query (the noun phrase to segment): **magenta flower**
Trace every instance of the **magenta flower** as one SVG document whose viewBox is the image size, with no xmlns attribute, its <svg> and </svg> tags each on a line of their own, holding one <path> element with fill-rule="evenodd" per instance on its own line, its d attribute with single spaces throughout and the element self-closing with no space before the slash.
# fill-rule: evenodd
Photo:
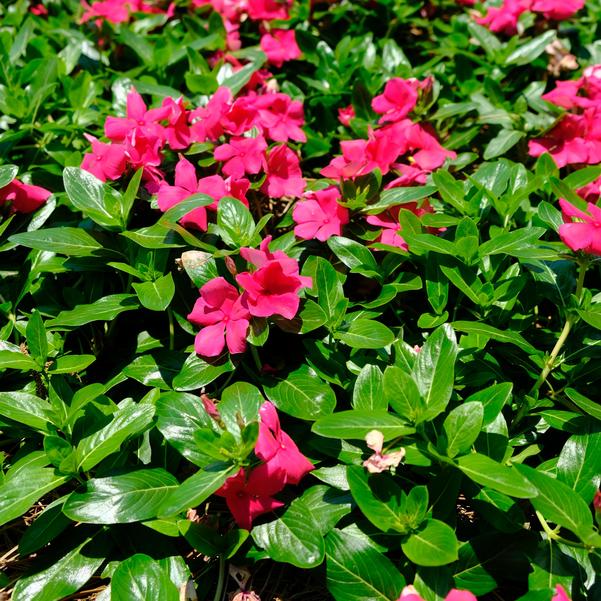
<svg viewBox="0 0 601 601">
<path fill-rule="evenodd" d="M 204 142 L 208 140 L 216 140 L 223 134 L 223 127 L 220 121 L 229 110 L 232 102 L 232 94 L 229 88 L 225 87 L 219 87 L 208 102 L 206 106 L 197 108 L 189 114 L 189 118 L 192 124 L 191 127 L 192 141 L 197 142 Z"/>
<path fill-rule="evenodd" d="M 467 590 L 452 589 L 445 598 L 445 601 L 477 601 L 477 597 Z M 398 600 L 399 601 L 424 601 L 417 591 L 414 586 L 411 585 L 404 587 Z"/>
<path fill-rule="evenodd" d="M 289 17 L 289 11 L 292 1 L 290 0 L 248 0 L 248 14 L 251 19 L 256 20 L 264 20 L 268 21 L 276 19 L 287 20 Z"/>
<path fill-rule="evenodd" d="M 135 132 L 139 132 L 146 138 L 158 139 L 163 142 L 165 135 L 164 128 L 158 122 L 165 119 L 169 116 L 171 109 L 167 106 L 148 110 L 140 94 L 133 87 L 127 96 L 126 111 L 126 118 L 108 116 L 105 122 L 105 136 L 114 142 L 122 142 Z"/>
<path fill-rule="evenodd" d="M 80 23 L 82 24 L 90 20 L 95 19 L 98 26 L 104 19 L 112 23 L 117 23 L 126 22 L 129 18 L 129 11 L 125 0 L 104 0 L 95 2 L 91 5 L 84 0 L 81 3 L 85 10 L 81 18 Z"/>
<path fill-rule="evenodd" d="M 571 17 L 584 6 L 586 0 L 533 0 L 530 9 L 531 11 L 541 13 L 545 19 L 556 20 L 563 20 Z"/>
<path fill-rule="evenodd" d="M 294 151 L 285 145 L 280 145 L 270 149 L 267 159 L 267 176 L 261 190 L 273 198 L 281 198 L 285 196 L 299 197 L 303 193 L 305 186 L 305 181 L 302 174 L 298 157 Z"/>
<path fill-rule="evenodd" d="M 215 148 L 214 153 L 214 158 L 218 161 L 225 161 L 223 168 L 224 173 L 236 179 L 243 177 L 245 173 L 256 174 L 265 169 L 267 164 L 265 158 L 265 151 L 268 147 L 264 137 L 260 136 L 256 138 L 234 138 L 230 139 L 229 143 L 223 144 Z"/>
<path fill-rule="evenodd" d="M 393 122 L 398 121 L 405 118 L 414 108 L 418 99 L 419 81 L 415 79 L 406 80 L 397 77 L 388 81 L 385 86 L 383 94 L 374 97 L 371 104 L 374 111 L 382 116 L 378 123 Z"/>
<path fill-rule="evenodd" d="M 257 97 L 254 93 L 248 96 L 243 96 L 235 100 L 229 109 L 223 116 L 220 122 L 224 131 L 232 135 L 239 136 L 257 126 L 260 130 L 261 126 L 258 122 L 258 110 L 256 106 Z"/>
<path fill-rule="evenodd" d="M 187 317 L 189 321 L 202 327 L 195 339 L 195 350 L 200 355 L 208 357 L 220 356 L 226 344 L 230 353 L 235 354 L 244 352 L 246 348 L 246 337 L 249 325 L 250 314 L 247 308 L 243 306 L 238 290 L 222 277 L 217 277 L 210 281 L 200 288 L 200 297 L 196 302 L 192 311 Z"/>
<path fill-rule="evenodd" d="M 91 173 L 102 181 L 119 179 L 125 170 L 126 166 L 126 160 L 125 147 L 121 144 L 103 143 L 93 136 L 87 134 L 83 134 L 91 144 L 92 148 L 92 153 L 86 153 L 82 162 L 81 168 Z"/>
<path fill-rule="evenodd" d="M 555 594 L 552 598 L 551 601 L 571 601 L 571 600 L 563 586 L 559 584 L 557 584 L 555 588 Z"/>
<path fill-rule="evenodd" d="M 314 468 L 313 464 L 300 452 L 297 446 L 290 436 L 282 430 L 276 408 L 271 402 L 267 401 L 262 404 L 259 413 L 260 420 L 258 437 L 255 449 L 255 455 L 265 462 L 266 470 L 272 478 L 278 472 L 283 475 L 284 483 L 298 484 L 303 477 Z"/>
<path fill-rule="evenodd" d="M 171 149 L 176 150 L 182 150 L 188 148 L 191 143 L 191 134 L 188 122 L 188 112 L 185 107 L 184 101 L 181 97 L 176 100 L 170 97 L 165 97 L 162 103 L 162 108 L 166 108 L 170 111 L 166 116 L 167 124 L 165 127 L 165 138 Z"/>
<path fill-rule="evenodd" d="M 194 166 L 185 158 L 181 157 L 175 168 L 175 185 L 171 186 L 165 182 L 161 182 L 158 189 L 157 198 L 158 205 L 161 211 L 165 212 L 183 200 L 196 193 L 207 193 L 200 189 Z M 207 229 L 207 218 L 206 207 L 202 206 L 195 209 L 184 216 L 180 221 L 185 227 L 190 227 L 204 231 Z"/>
<path fill-rule="evenodd" d="M 504 0 L 503 4 L 499 7 L 492 7 L 488 8 L 487 13 L 482 17 L 476 18 L 476 22 L 481 25 L 485 26 L 493 32 L 501 32 L 509 35 L 513 35 L 517 33 L 517 27 L 519 16 L 530 8 L 531 0 Z"/>
<path fill-rule="evenodd" d="M 261 37 L 260 44 L 261 49 L 265 52 L 268 62 L 279 68 L 287 61 L 296 59 L 301 56 L 301 51 L 297 44 L 294 30 L 289 30 L 275 29 L 270 33 L 266 33 Z"/>
<path fill-rule="evenodd" d="M 222 176 L 215 174 L 216 175 L 207 176 L 198 180 L 197 192 L 205 194 L 215 199 L 214 203 L 207 206 L 207 209 L 213 210 L 217 210 L 219 200 L 225 196 L 230 196 L 239 200 L 247 207 L 249 206 L 246 194 L 250 186 L 249 180 L 243 178 L 236 180 L 230 177 L 224 179 Z"/>
<path fill-rule="evenodd" d="M 24 183 L 14 178 L 10 183 L 0 189 L 0 204 L 11 204 L 11 212 L 30 213 L 38 209 L 41 205 L 45 203 L 52 193 L 46 189 L 42 187 Z"/>
<path fill-rule="evenodd" d="M 247 530 L 251 529 L 253 520 L 260 515 L 275 510 L 285 504 L 272 498 L 272 495 L 280 491 L 283 487 L 283 482 L 268 474 L 264 465 L 260 465 L 251 471 L 247 478 L 243 468 L 234 476 L 229 478 L 221 488 L 216 491 L 216 495 L 225 497 L 226 503 L 236 522 L 239 527 Z"/>
<path fill-rule="evenodd" d="M 280 142 L 285 142 L 289 139 L 301 142 L 306 142 L 306 135 L 301 128 L 304 123 L 304 115 L 303 106 L 300 101 L 292 100 L 288 95 L 281 93 L 275 93 L 273 94 L 266 94 L 257 98 L 256 103 L 259 113 L 259 122 L 266 132 L 266 136 L 272 140 Z"/>
<path fill-rule="evenodd" d="M 293 210 L 293 218 L 296 223 L 294 230 L 295 235 L 303 239 L 316 239 L 324 242 L 333 235 L 341 236 L 342 226 L 349 222 L 349 210 L 337 203 L 342 198 L 339 189 L 333 186 L 322 190 L 306 193 L 301 201 L 297 202 Z"/>
<path fill-rule="evenodd" d="M 253 272 L 244 272 L 236 276 L 236 281 L 244 290 L 243 300 L 251 315 L 259 317 L 267 317 L 277 314 L 287 319 L 292 319 L 298 311 L 300 300 L 298 293 L 302 287 L 312 287 L 312 281 L 310 277 L 300 276 L 298 261 L 289 257 L 282 251 L 278 250 L 271 254 L 268 247 L 272 237 L 268 237 L 262 241 L 259 250 L 248 248 L 242 248 L 240 253 L 244 259 L 253 264 L 257 269 Z"/>
<path fill-rule="evenodd" d="M 571 249 L 575 251 L 581 250 L 588 253 L 596 255 L 601 255 L 601 209 L 592 203 L 587 204 L 588 213 L 582 211 L 564 199 L 559 201 L 565 223 L 560 226 L 559 231 L 560 239 Z"/>
<path fill-rule="evenodd" d="M 338 119 L 341 124 L 346 127 L 350 126 L 350 122 L 355 116 L 355 112 L 352 104 L 342 108 L 338 108 Z"/>
</svg>

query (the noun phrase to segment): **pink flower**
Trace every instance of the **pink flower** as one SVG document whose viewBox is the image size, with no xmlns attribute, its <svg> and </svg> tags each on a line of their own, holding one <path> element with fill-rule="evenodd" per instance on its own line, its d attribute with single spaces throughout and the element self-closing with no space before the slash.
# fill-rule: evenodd
<svg viewBox="0 0 601 601">
<path fill-rule="evenodd" d="M 52 193 L 46 189 L 42 187 L 24 183 L 14 178 L 10 183 L 0 189 L 0 204 L 11 204 L 11 212 L 30 213 L 38 209 L 41 205 L 45 203 Z"/>
<path fill-rule="evenodd" d="M 561 20 L 568 19 L 584 6 L 586 0 L 533 0 L 530 9 L 531 11 L 541 13 L 546 19 L 557 20 Z"/>
<path fill-rule="evenodd" d="M 297 224 L 294 229 L 295 235 L 305 240 L 316 239 L 324 242 L 333 235 L 341 236 L 342 226 L 349 222 L 349 210 L 337 203 L 342 198 L 339 189 L 332 186 L 323 190 L 306 193 L 301 201 L 294 206 L 293 213 L 293 219 Z"/>
<path fill-rule="evenodd" d="M 299 160 L 295 152 L 285 145 L 280 145 L 271 149 L 267 158 L 267 176 L 261 190 L 273 198 L 281 198 L 285 196 L 290 196 L 299 197 L 303 193 L 305 186 L 305 181 L 302 177 Z"/>
<path fill-rule="evenodd" d="M 254 468 L 247 478 L 242 467 L 237 475 L 229 478 L 225 483 L 215 494 L 224 497 L 228 507 L 239 527 L 247 530 L 251 529 L 253 520 L 260 515 L 275 510 L 285 504 L 272 498 L 272 495 L 280 491 L 284 484 L 275 478 L 268 475 L 264 465 Z"/>
<path fill-rule="evenodd" d="M 253 272 L 244 272 L 236 276 L 236 281 L 244 290 L 243 301 L 249 309 L 251 315 L 259 317 L 267 317 L 277 314 L 287 319 L 292 319 L 298 311 L 300 300 L 298 293 L 302 287 L 312 287 L 312 281 L 310 277 L 300 276 L 298 261 L 289 257 L 282 251 L 278 250 L 272 253 L 268 247 L 272 237 L 268 237 L 262 241 L 259 250 L 248 248 L 241 249 L 240 253 L 243 258 L 258 268 Z"/>
<path fill-rule="evenodd" d="M 213 95 L 205 107 L 198 107 L 188 115 L 191 122 L 192 141 L 199 142 L 204 142 L 207 140 L 216 140 L 223 134 L 223 127 L 221 123 L 222 117 L 226 115 L 230 108 L 232 101 L 232 94 L 229 88 L 225 87 L 220 87 Z"/>
<path fill-rule="evenodd" d="M 551 601 L 571 601 L 571 600 L 567 593 L 561 584 L 557 584 L 555 588 L 555 595 L 553 596 Z"/>
<path fill-rule="evenodd" d="M 494 32 L 501 32 L 509 35 L 513 35 L 517 33 L 517 27 L 519 16 L 530 8 L 531 0 L 504 0 L 503 4 L 499 7 L 493 7 L 489 8 L 485 16 L 476 19 L 477 23 L 486 27 Z"/>
<path fill-rule="evenodd" d="M 248 0 L 248 15 L 253 20 L 264 20 L 268 21 L 276 19 L 287 20 L 289 17 L 289 9 L 292 3 L 291 0 Z"/>
<path fill-rule="evenodd" d="M 188 148 L 191 142 L 191 134 L 188 122 L 188 111 L 186 110 L 184 101 L 181 97 L 175 100 L 170 97 L 165 97 L 162 103 L 162 108 L 166 108 L 170 111 L 165 117 L 168 124 L 165 128 L 165 138 L 171 149 L 176 150 L 182 150 Z"/>
<path fill-rule="evenodd" d="M 207 176 L 198 180 L 197 192 L 209 195 L 216 200 L 214 203 L 206 207 L 211 210 L 217 210 L 218 206 L 218 201 L 225 196 L 230 196 L 239 200 L 248 207 L 248 201 L 245 195 L 250 186 L 249 180 L 243 178 L 236 180 L 230 177 L 224 179 L 221 175 L 217 175 Z"/>
<path fill-rule="evenodd" d="M 125 152 L 128 164 L 135 170 L 141 167 L 144 169 L 143 176 L 147 189 L 152 193 L 156 192 L 162 179 L 162 173 L 159 168 L 162 162 L 161 151 L 163 144 L 162 139 L 151 134 L 147 134 L 142 130 L 133 130 L 131 134 L 124 140 Z"/>
<path fill-rule="evenodd" d="M 239 136 L 255 127 L 261 128 L 258 120 L 259 114 L 256 106 L 257 96 L 254 94 L 237 98 L 221 119 L 220 124 L 224 131 L 232 135 Z"/>
<path fill-rule="evenodd" d="M 595 510 L 596 513 L 601 513 L 601 490 L 597 490 L 594 497 L 593 502 L 593 506 Z"/>
<path fill-rule="evenodd" d="M 601 255 L 601 208 L 591 203 L 587 204 L 588 214 L 582 211 L 564 199 L 559 201 L 565 223 L 560 226 L 559 231 L 560 239 L 571 249 L 575 251 L 583 250 L 585 252 L 595 255 Z"/>
<path fill-rule="evenodd" d="M 230 353 L 235 354 L 244 352 L 246 348 L 246 337 L 249 325 L 250 313 L 243 305 L 238 290 L 222 277 L 217 277 L 206 283 L 200 290 L 200 297 L 196 302 L 192 311 L 187 317 L 189 321 L 202 327 L 195 339 L 195 349 L 197 354 L 208 357 L 220 356 L 226 344 Z"/>
<path fill-rule="evenodd" d="M 405 129 L 406 138 L 408 149 L 414 151 L 412 157 L 415 164 L 422 170 L 429 172 L 441 166 L 447 158 L 456 159 L 456 152 L 445 149 L 439 142 L 433 130 L 428 124 L 423 124 L 415 123 Z"/>
<path fill-rule="evenodd" d="M 354 108 L 351 104 L 346 107 L 338 109 L 338 119 L 340 123 L 346 127 L 350 126 L 350 121 L 355 117 L 355 113 Z"/>
<path fill-rule="evenodd" d="M 102 143 L 96 138 L 88 134 L 83 134 L 92 146 L 92 153 L 85 153 L 81 168 L 91 173 L 102 181 L 119 179 L 125 170 L 126 166 L 126 160 L 125 147 L 121 144 Z"/>
<path fill-rule="evenodd" d="M 161 211 L 165 212 L 183 200 L 194 194 L 203 192 L 199 188 L 199 184 L 194 166 L 187 160 L 181 157 L 175 168 L 175 185 L 171 186 L 165 182 L 161 182 L 158 189 L 157 198 L 158 205 Z M 183 225 L 206 231 L 207 227 L 207 219 L 206 208 L 204 206 L 194 209 L 183 217 L 180 221 Z"/>
<path fill-rule="evenodd" d="M 275 141 L 284 142 L 290 139 L 301 142 L 306 142 L 306 135 L 301 128 L 304 123 L 304 115 L 303 106 L 300 101 L 292 100 L 288 95 L 281 93 L 276 93 L 272 94 L 268 94 L 258 97 L 256 104 L 259 111 L 259 123 L 266 131 L 266 136 Z"/>
<path fill-rule="evenodd" d="M 419 81 L 415 79 L 406 80 L 397 77 L 390 80 L 386 83 L 383 94 L 377 96 L 373 98 L 371 105 L 374 111 L 382 116 L 378 122 L 381 123 L 398 121 L 404 118 L 412 111 L 416 104 L 418 99 Z"/>
<path fill-rule="evenodd" d="M 271 34 L 267 33 L 262 36 L 260 42 L 260 46 L 267 56 L 268 62 L 279 68 L 287 61 L 296 59 L 301 56 L 301 51 L 297 44 L 294 30 L 290 30 L 274 29 Z"/>
<path fill-rule="evenodd" d="M 133 87 L 127 97 L 125 118 L 109 116 L 105 122 L 105 136 L 114 142 L 122 142 L 129 136 L 135 132 L 139 132 L 147 138 L 157 138 L 162 141 L 164 137 L 164 128 L 158 123 L 169 116 L 171 109 L 167 106 L 148 110 L 140 94 Z"/>
<path fill-rule="evenodd" d="M 260 420 L 258 437 L 255 449 L 255 455 L 265 462 L 267 472 L 273 477 L 273 474 L 282 473 L 285 483 L 298 484 L 303 477 L 314 468 L 307 458 L 303 455 L 289 435 L 281 430 L 279 418 L 275 407 L 271 402 L 267 401 L 262 404 L 259 413 Z"/>
<path fill-rule="evenodd" d="M 105 19 L 113 23 L 120 23 L 129 20 L 129 11 L 126 4 L 123 0 L 106 0 L 95 2 L 91 5 L 84 0 L 81 3 L 85 10 L 80 20 L 82 24 L 92 19 L 95 19 L 100 22 Z"/>
<path fill-rule="evenodd" d="M 381 473 L 393 467 L 397 467 L 405 455 L 405 451 L 402 447 L 400 450 L 384 454 L 382 453 L 384 440 L 384 434 L 377 430 L 373 430 L 367 433 L 365 438 L 367 446 L 375 453 L 362 463 L 369 473 Z"/>
<path fill-rule="evenodd" d="M 266 168 L 265 151 L 268 147 L 264 137 L 260 136 L 255 138 L 231 138 L 229 143 L 223 144 L 215 148 L 214 153 L 214 158 L 218 161 L 226 161 L 223 167 L 223 173 L 237 179 L 243 177 L 245 173 L 256 174 Z"/>
<path fill-rule="evenodd" d="M 463 590 L 452 589 L 445 598 L 445 601 L 477 601 L 477 599 L 471 592 Z M 414 586 L 410 585 L 404 588 L 398 600 L 399 601 L 425 601 L 418 593 Z"/>
<path fill-rule="evenodd" d="M 48 16 L 48 10 L 43 4 L 39 3 L 34 5 L 30 6 L 29 11 L 33 14 L 37 16 L 44 16 L 44 17 Z"/>
</svg>

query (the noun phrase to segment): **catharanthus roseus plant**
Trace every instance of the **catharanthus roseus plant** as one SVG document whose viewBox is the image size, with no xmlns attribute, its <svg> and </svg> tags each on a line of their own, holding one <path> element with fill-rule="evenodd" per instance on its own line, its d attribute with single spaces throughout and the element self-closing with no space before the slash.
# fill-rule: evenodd
<svg viewBox="0 0 601 601">
<path fill-rule="evenodd" d="M 237 0 L 9 0 L 0 6 L 0 536 L 0 597 L 17 601 L 112 600 L 288 601 L 581 601 L 597 598 L 601 585 L 601 421 L 599 351 L 601 323 L 601 56 L 597 40 L 601 9 L 595 2 L 426 0 L 385 2 Z"/>
</svg>

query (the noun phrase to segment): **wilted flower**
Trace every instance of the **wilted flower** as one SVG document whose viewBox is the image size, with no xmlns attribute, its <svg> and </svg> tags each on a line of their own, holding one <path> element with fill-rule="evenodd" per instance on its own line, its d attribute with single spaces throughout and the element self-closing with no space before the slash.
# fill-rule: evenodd
<svg viewBox="0 0 601 601">
<path fill-rule="evenodd" d="M 383 433 L 377 430 L 371 430 L 365 437 L 367 447 L 374 451 L 373 455 L 363 462 L 363 466 L 367 468 L 368 472 L 373 473 L 380 473 L 393 467 L 397 467 L 405 455 L 405 449 L 386 454 L 382 453 L 384 438 Z"/>
</svg>

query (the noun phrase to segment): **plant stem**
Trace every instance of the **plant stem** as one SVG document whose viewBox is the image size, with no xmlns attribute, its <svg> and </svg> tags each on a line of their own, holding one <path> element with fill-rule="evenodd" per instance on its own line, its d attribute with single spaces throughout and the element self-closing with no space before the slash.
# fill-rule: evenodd
<svg viewBox="0 0 601 601">
<path fill-rule="evenodd" d="M 250 346 L 251 354 L 253 358 L 256 367 L 259 372 L 260 373 L 262 369 L 262 363 L 259 356 L 257 349 L 255 346 L 251 344 Z"/>
<path fill-rule="evenodd" d="M 541 373 L 531 390 L 529 394 L 531 395 L 535 393 L 540 389 L 555 366 L 555 362 L 568 337 L 573 326 L 578 320 L 577 314 L 572 313 L 567 316 L 566 321 L 558 339 L 542 369 Z M 580 261 L 579 271 L 575 295 L 578 302 L 580 302 L 584 285 L 584 280 L 586 271 L 590 261 L 586 258 Z"/>
<path fill-rule="evenodd" d="M 554 541 L 568 545 L 574 547 L 585 548 L 589 548 L 584 544 L 576 541 L 572 541 L 564 538 L 558 534 L 556 530 L 552 530 L 549 526 L 545 519 L 540 512 L 536 511 L 536 515 L 544 531 L 547 535 L 549 539 Z"/>
<path fill-rule="evenodd" d="M 168 306 L 167 311 L 169 322 L 169 350 L 174 350 L 175 344 L 175 337 L 174 320 L 172 308 Z"/>
<path fill-rule="evenodd" d="M 224 556 L 220 554 L 219 559 L 219 572 L 217 586 L 216 591 L 214 597 L 214 601 L 221 601 L 223 596 L 224 596 L 225 590 L 226 562 Z"/>
</svg>

